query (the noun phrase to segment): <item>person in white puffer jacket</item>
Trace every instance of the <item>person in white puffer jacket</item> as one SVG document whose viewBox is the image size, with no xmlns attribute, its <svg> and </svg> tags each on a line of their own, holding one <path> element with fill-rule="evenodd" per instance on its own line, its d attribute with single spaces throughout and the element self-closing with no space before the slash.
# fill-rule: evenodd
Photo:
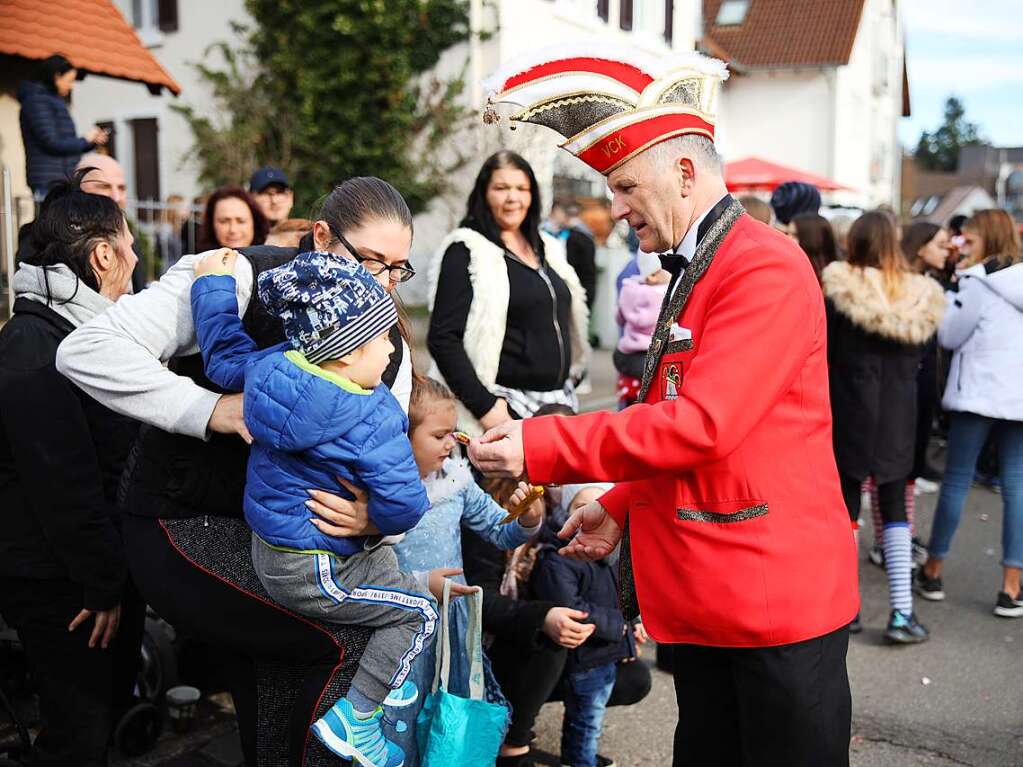
<svg viewBox="0 0 1023 767">
<path fill-rule="evenodd" d="M 936 602 L 945 598 L 941 574 L 973 477 L 977 459 L 989 435 L 996 440 L 1003 499 L 1003 584 L 994 609 L 995 615 L 1012 618 L 1023 616 L 1023 595 L 1020 588 L 1020 574 L 1023 567 L 1023 340 L 1023 271 L 1019 236 L 1010 215 L 1002 210 L 978 211 L 963 228 L 972 265 L 958 273 L 957 290 L 948 292 L 945 318 L 939 329 L 939 343 L 954 352 L 942 406 L 950 413 L 947 465 L 931 533 L 928 560 L 917 576 L 917 593 Z"/>
</svg>

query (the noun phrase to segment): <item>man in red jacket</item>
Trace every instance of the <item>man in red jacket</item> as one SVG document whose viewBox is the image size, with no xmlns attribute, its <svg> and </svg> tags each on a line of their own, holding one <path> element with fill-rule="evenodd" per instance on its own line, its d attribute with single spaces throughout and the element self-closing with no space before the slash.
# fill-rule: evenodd
<svg viewBox="0 0 1023 767">
<path fill-rule="evenodd" d="M 564 553 L 583 558 L 605 557 L 620 541 L 623 609 L 641 607 L 645 627 L 657 641 L 672 644 L 680 719 L 675 733 L 675 767 L 713 765 L 847 766 L 851 703 L 845 660 L 849 625 L 858 610 L 856 554 L 832 450 L 824 302 L 810 263 L 792 241 L 753 219 L 727 194 L 713 140 L 714 105 L 724 66 L 695 54 L 682 61 L 649 61 L 631 53 L 607 58 L 562 50 L 555 56 L 512 67 L 493 78 L 494 100 L 515 102 L 524 108 L 515 118 L 555 127 L 570 139 L 563 146 L 608 176 L 614 217 L 630 222 L 644 251 L 659 252 L 673 276 L 646 361 L 640 403 L 621 412 L 532 419 L 495 428 L 470 445 L 471 459 L 487 474 L 528 477 L 535 484 L 612 480 L 617 487 L 571 517 L 561 534 L 575 536 Z"/>
</svg>

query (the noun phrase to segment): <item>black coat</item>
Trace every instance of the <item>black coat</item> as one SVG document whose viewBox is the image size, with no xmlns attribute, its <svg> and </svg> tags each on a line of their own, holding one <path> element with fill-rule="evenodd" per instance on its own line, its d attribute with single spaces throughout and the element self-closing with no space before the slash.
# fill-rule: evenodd
<svg viewBox="0 0 1023 767">
<path fill-rule="evenodd" d="M 27 183 L 33 188 L 47 186 L 64 179 L 72 174 L 83 153 L 90 150 L 94 145 L 78 135 L 66 103 L 62 98 L 39 82 L 25 81 L 19 87 L 18 98 L 21 103 L 20 123 L 26 158 Z"/>
<path fill-rule="evenodd" d="M 551 268 L 544 268 L 556 298 L 552 301 L 551 290 L 539 272 L 506 252 L 505 260 L 509 283 L 509 303 L 496 383 L 512 389 L 535 391 L 548 391 L 562 388 L 569 376 L 572 356 L 572 296 L 567 285 Z M 463 243 L 453 243 L 444 253 L 427 341 L 429 351 L 445 380 L 459 399 L 475 417 L 480 418 L 494 406 L 496 398 L 480 381 L 465 349 L 463 338 L 473 296 L 469 273 L 470 253 Z"/>
<path fill-rule="evenodd" d="M 575 271 L 586 294 L 586 304 L 592 310 L 596 297 L 598 271 L 596 261 L 596 250 L 593 237 L 585 232 L 575 228 L 569 228 L 565 237 L 566 258 Z"/>
<path fill-rule="evenodd" d="M 138 431 L 137 423 L 100 405 L 58 373 L 54 365 L 58 345 L 74 328 L 69 322 L 42 304 L 22 297 L 15 302 L 15 314 L 0 332 L 0 519 L 0 575 L 36 579 L 66 579 L 83 586 L 85 609 L 104 610 L 118 604 L 127 572 L 118 529 L 115 506 L 123 465 Z"/>
<path fill-rule="evenodd" d="M 580 622 L 592 624 L 596 627 L 594 633 L 579 647 L 569 652 L 566 667 L 566 673 L 583 671 L 635 656 L 632 633 L 619 607 L 615 569 L 605 560 L 593 562 L 573 560 L 559 555 L 557 550 L 565 544 L 558 540 L 549 523 L 544 530 L 546 544 L 542 549 L 532 575 L 532 589 L 535 597 L 588 613 L 588 617 Z"/>
<path fill-rule="evenodd" d="M 926 345 L 934 336 L 944 308 L 944 297 L 938 284 L 926 277 L 911 274 L 907 279 L 902 300 L 890 304 L 883 294 L 878 270 L 859 270 L 841 261 L 826 267 L 823 278 L 828 324 L 828 357 L 835 454 L 840 474 L 859 481 L 872 474 L 879 484 L 908 478 L 914 463 L 916 434 L 918 373 Z"/>
</svg>

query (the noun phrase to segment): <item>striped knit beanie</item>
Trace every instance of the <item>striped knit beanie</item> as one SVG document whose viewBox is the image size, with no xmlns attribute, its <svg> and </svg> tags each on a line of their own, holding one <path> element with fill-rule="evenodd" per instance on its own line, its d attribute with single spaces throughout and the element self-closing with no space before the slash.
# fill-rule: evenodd
<svg viewBox="0 0 1023 767">
<path fill-rule="evenodd" d="M 305 252 L 279 267 L 262 272 L 258 278 L 258 295 L 269 312 L 282 320 L 285 334 L 293 347 L 300 352 L 313 364 L 341 358 L 387 331 L 398 322 L 397 308 L 393 300 L 364 267 L 353 261 L 325 252 Z"/>
</svg>

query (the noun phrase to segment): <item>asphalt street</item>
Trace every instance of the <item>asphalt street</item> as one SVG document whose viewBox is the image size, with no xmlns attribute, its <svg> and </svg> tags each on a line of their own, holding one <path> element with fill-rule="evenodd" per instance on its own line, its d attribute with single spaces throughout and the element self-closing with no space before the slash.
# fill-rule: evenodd
<svg viewBox="0 0 1023 767">
<path fill-rule="evenodd" d="M 857 767 L 943 767 L 962 764 L 972 767 L 1017 767 L 1023 764 L 1023 684 L 1017 679 L 1023 642 L 1023 619 L 996 618 L 991 612 L 1000 583 L 1001 496 L 979 487 L 971 492 L 945 573 L 946 602 L 933 603 L 917 598 L 916 609 L 933 637 L 924 645 L 891 648 L 882 642 L 889 609 L 885 573 L 865 560 L 872 535 L 868 528 L 861 542 L 861 578 L 863 633 L 852 638 L 848 660 L 854 707 L 851 764 Z M 671 676 L 653 669 L 653 691 L 642 703 L 628 709 L 609 709 L 600 752 L 615 758 L 619 767 L 663 767 L 671 763 L 672 734 L 677 715 Z M 560 703 L 544 707 L 537 729 L 537 762 L 556 766 L 562 711 Z M 926 539 L 937 495 L 918 496 L 918 529 Z"/>
</svg>

